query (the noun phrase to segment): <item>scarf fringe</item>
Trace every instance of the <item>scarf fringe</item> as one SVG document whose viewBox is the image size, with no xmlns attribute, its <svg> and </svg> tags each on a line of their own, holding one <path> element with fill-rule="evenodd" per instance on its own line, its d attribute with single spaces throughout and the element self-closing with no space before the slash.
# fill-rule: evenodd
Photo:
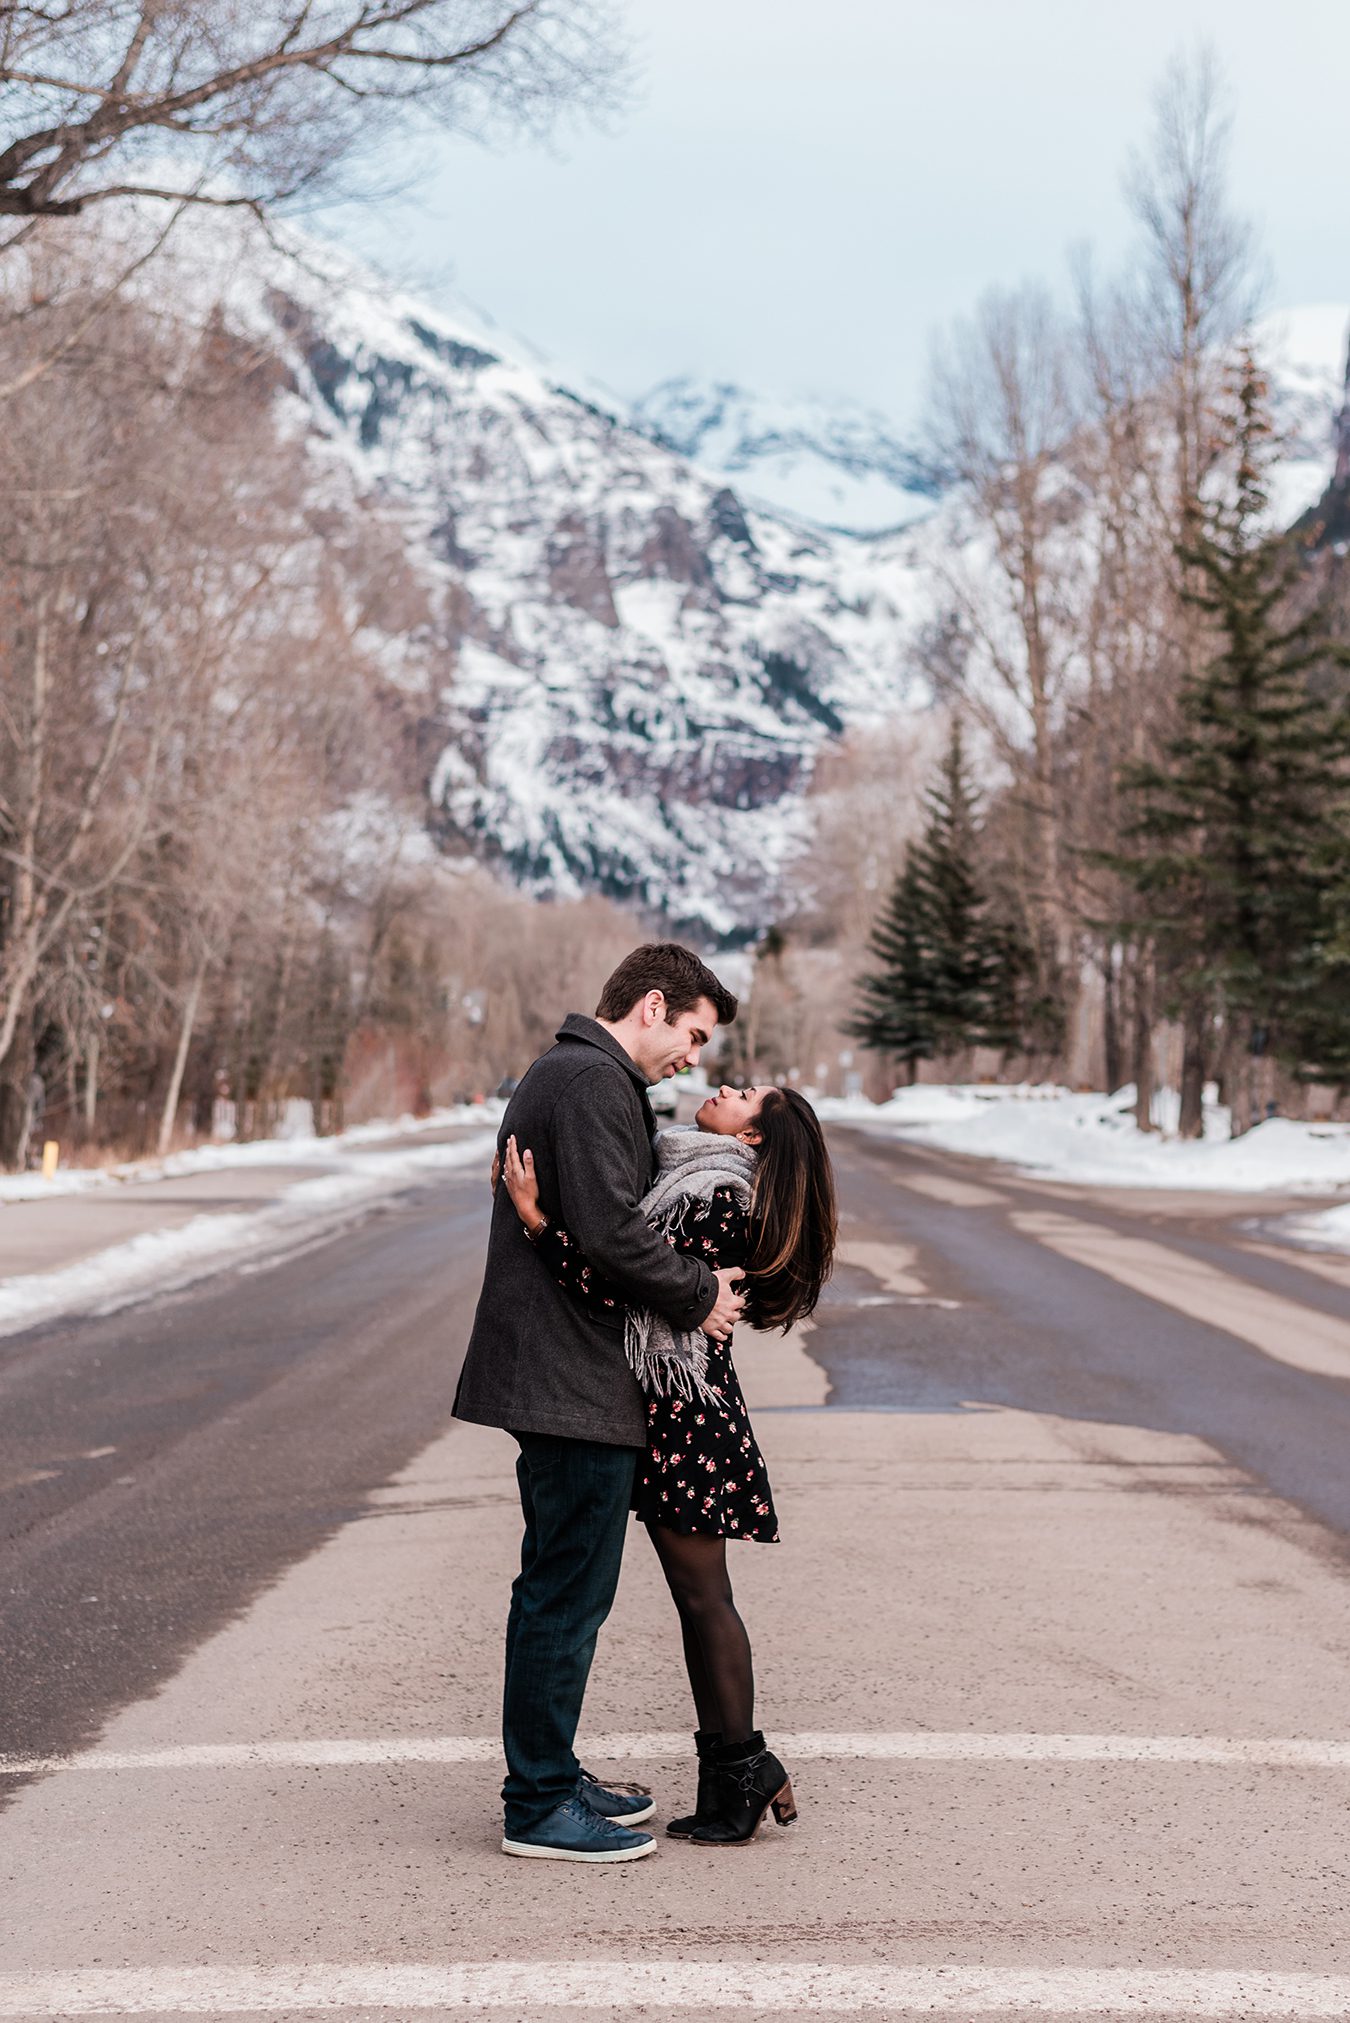
<svg viewBox="0 0 1350 2023">
<path fill-rule="evenodd" d="M 691 1403 L 697 1401 L 720 1407 L 725 1402 L 720 1392 L 707 1381 L 708 1341 L 704 1331 L 676 1332 L 665 1318 L 650 1309 L 628 1308 L 625 1320 L 625 1352 L 639 1385 L 647 1395 L 660 1398 L 679 1397 Z M 664 1150 L 671 1161 L 647 1197 L 666 1198 L 649 1218 L 655 1231 L 669 1240 L 684 1235 L 687 1215 L 719 1186 L 730 1186 L 748 1206 L 753 1156 L 746 1153 L 732 1164 L 740 1170 L 728 1171 L 727 1146 L 724 1142 L 698 1173 L 694 1145 L 685 1133 L 670 1133 L 658 1140 L 658 1160 Z M 687 1187 L 672 1200 L 669 1193 L 677 1171 Z"/>
</svg>

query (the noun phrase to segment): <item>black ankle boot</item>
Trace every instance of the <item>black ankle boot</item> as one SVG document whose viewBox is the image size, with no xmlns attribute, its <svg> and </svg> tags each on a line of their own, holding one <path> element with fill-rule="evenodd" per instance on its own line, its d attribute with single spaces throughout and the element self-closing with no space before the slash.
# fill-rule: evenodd
<svg viewBox="0 0 1350 2023">
<path fill-rule="evenodd" d="M 670 1837 L 689 1838 L 700 1828 L 717 1817 L 716 1793 L 718 1781 L 713 1751 L 722 1739 L 720 1731 L 699 1731 L 694 1736 L 698 1762 L 698 1781 L 695 1813 L 668 1821 L 666 1832 Z"/>
<path fill-rule="evenodd" d="M 770 1807 L 778 1824 L 786 1826 L 798 1817 L 789 1776 L 778 1757 L 765 1748 L 763 1735 L 758 1731 L 744 1742 L 718 1745 L 713 1752 L 716 1775 L 716 1817 L 689 1836 L 694 1845 L 732 1845 L 750 1842 Z"/>
</svg>

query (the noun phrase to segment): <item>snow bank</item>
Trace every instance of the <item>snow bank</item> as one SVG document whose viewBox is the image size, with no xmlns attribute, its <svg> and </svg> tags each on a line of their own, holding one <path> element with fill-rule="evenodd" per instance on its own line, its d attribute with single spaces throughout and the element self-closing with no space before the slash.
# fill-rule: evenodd
<svg viewBox="0 0 1350 2023">
<path fill-rule="evenodd" d="M 162 1159 L 149 1158 L 104 1168 L 61 1167 L 49 1181 L 38 1172 L 0 1175 L 0 1202 L 44 1198 L 63 1193 L 76 1193 L 103 1186 L 156 1180 L 240 1166 L 294 1165 L 331 1162 L 346 1150 L 388 1138 L 424 1134 L 454 1126 L 496 1124 L 504 1113 L 505 1103 L 494 1098 L 484 1103 L 446 1107 L 419 1119 L 407 1114 L 397 1120 L 368 1123 L 325 1138 L 293 1129 L 277 1137 L 241 1142 L 208 1142 Z"/>
<path fill-rule="evenodd" d="M 878 1106 L 861 1099 L 824 1099 L 816 1106 L 824 1119 L 903 1136 L 906 1140 L 1005 1163 L 1047 1178 L 1101 1185 L 1201 1189 L 1241 1192 L 1286 1189 L 1327 1192 L 1350 1187 L 1350 1126 L 1270 1120 L 1234 1141 L 1229 1137 L 1227 1113 L 1216 1105 L 1207 1106 L 1205 1139 L 1189 1142 L 1137 1131 L 1132 1117 L 1133 1090 L 1079 1095 L 1054 1086 L 920 1085 L 896 1091 L 889 1101 Z"/>
<path fill-rule="evenodd" d="M 458 1167 L 480 1165 L 485 1175 L 496 1138 L 495 1128 L 477 1131 L 453 1143 L 367 1150 L 358 1141 L 388 1134 L 388 1126 L 363 1128 L 342 1138 L 312 1141 L 336 1165 L 332 1171 L 293 1183 L 255 1211 L 204 1212 L 173 1228 L 148 1231 L 56 1270 L 0 1280 L 0 1335 L 9 1334 L 75 1310 L 107 1313 L 149 1292 L 188 1283 L 226 1261 L 276 1258 L 373 1199 Z M 259 1154 L 259 1146 L 202 1148 L 217 1156 L 192 1166 L 169 1160 L 155 1170 L 165 1176 L 203 1168 L 202 1164 L 264 1163 L 257 1156 L 247 1161 L 219 1157 L 229 1152 Z M 265 1141 L 275 1162 L 293 1163 L 295 1141 Z M 481 1121 L 484 1108 L 476 1106 L 473 1114 Z"/>
</svg>

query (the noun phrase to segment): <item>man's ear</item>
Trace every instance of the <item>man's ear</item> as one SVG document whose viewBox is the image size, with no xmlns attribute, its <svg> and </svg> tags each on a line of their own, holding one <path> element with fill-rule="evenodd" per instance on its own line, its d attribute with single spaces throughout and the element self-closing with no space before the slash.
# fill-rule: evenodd
<svg viewBox="0 0 1350 2023">
<path fill-rule="evenodd" d="M 643 1023 L 648 1026 L 656 1024 L 664 1016 L 665 1002 L 663 993 L 658 990 L 649 991 L 643 1002 Z"/>
</svg>

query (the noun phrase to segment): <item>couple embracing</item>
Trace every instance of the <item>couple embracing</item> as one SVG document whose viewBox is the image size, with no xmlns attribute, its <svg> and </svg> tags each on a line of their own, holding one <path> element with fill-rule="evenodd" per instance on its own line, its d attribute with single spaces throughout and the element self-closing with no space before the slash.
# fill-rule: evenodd
<svg viewBox="0 0 1350 2023">
<path fill-rule="evenodd" d="M 593 1863 L 633 1860 L 656 1851 L 652 1833 L 636 1830 L 656 1809 L 641 1786 L 610 1788 L 580 1767 L 573 1746 L 598 1631 L 613 1604 L 630 1512 L 646 1526 L 675 1605 L 696 1717 L 697 1799 L 693 1813 L 667 1822 L 666 1833 L 705 1847 L 748 1843 L 770 1808 L 781 1825 L 796 1817 L 789 1775 L 755 1726 L 752 1651 L 727 1578 L 726 1540 L 777 1541 L 773 1499 L 731 1358 L 733 1324 L 784 1329 L 811 1311 L 831 1266 L 835 1237 L 834 1183 L 822 1130 L 808 1102 L 791 1088 L 724 1086 L 701 1105 L 694 1127 L 656 1131 L 647 1088 L 698 1062 L 716 1027 L 734 1020 L 738 1002 L 692 951 L 667 942 L 635 949 L 606 982 L 594 1019 L 573 1013 L 513 1094 L 501 1128 L 485 1279 L 454 1408 L 460 1418 L 509 1430 L 519 1446 L 517 1473 L 525 1530 L 505 1635 L 505 1853 Z"/>
</svg>

